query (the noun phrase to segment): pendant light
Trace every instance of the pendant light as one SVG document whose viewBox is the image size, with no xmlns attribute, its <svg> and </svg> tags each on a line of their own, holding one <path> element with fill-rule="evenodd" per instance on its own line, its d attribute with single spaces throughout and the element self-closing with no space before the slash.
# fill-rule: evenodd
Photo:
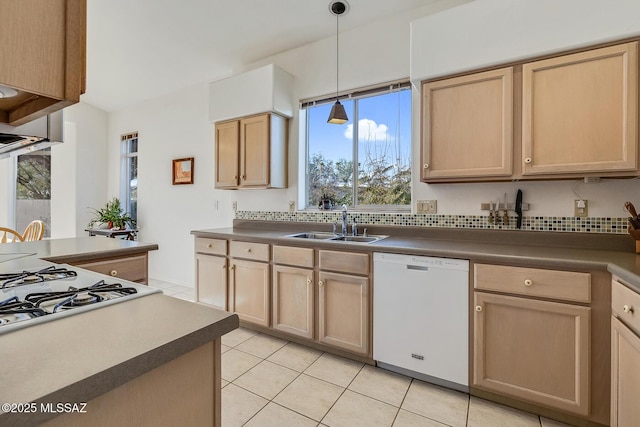
<svg viewBox="0 0 640 427">
<path fill-rule="evenodd" d="M 344 106 L 339 101 L 338 90 L 339 92 L 338 77 L 339 72 L 338 49 L 338 39 L 339 29 L 338 25 L 339 17 L 348 11 L 348 3 L 345 1 L 332 1 L 329 6 L 330 12 L 336 16 L 336 101 L 331 110 L 327 123 L 336 124 L 343 124 L 347 122 L 348 118 Z"/>
</svg>

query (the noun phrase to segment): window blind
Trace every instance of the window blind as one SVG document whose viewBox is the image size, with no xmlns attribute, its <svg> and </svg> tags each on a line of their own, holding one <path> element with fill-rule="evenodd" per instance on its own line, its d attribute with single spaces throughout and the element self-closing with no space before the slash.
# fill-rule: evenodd
<svg viewBox="0 0 640 427">
<path fill-rule="evenodd" d="M 376 95 L 380 95 L 386 93 L 390 93 L 405 89 L 409 89 L 411 86 L 410 80 L 400 80 L 378 85 L 365 87 L 350 91 L 342 92 L 338 94 L 338 100 L 351 99 L 356 99 Z M 336 101 L 336 94 L 333 95 L 304 99 L 300 101 L 300 109 L 303 109 L 324 104 L 333 103 Z"/>
</svg>

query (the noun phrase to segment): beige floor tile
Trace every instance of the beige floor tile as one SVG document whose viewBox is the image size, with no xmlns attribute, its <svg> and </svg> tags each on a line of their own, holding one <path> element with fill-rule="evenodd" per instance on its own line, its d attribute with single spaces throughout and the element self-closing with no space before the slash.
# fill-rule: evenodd
<svg viewBox="0 0 640 427">
<path fill-rule="evenodd" d="M 562 422 L 550 419 L 544 417 L 540 417 L 542 427 L 572 427 L 568 424 L 562 423 Z"/>
<path fill-rule="evenodd" d="M 231 349 L 232 348 L 224 345 L 221 345 L 221 353 L 223 354 Z"/>
<path fill-rule="evenodd" d="M 406 394 L 411 382 L 411 378 L 385 370 L 367 365 L 366 364 L 353 381 L 348 387 L 348 389 L 398 407 L 400 406 Z"/>
<path fill-rule="evenodd" d="M 468 427 L 483 427 L 487 426 L 494 427 L 540 427 L 539 416 L 522 411 L 474 397 L 471 397 L 469 406 L 468 423 Z"/>
<path fill-rule="evenodd" d="M 390 427 L 394 421 L 398 408 L 360 394 L 346 390 L 321 421 L 331 427 Z"/>
<path fill-rule="evenodd" d="M 222 344 L 230 347 L 234 347 L 252 337 L 258 334 L 253 331 L 243 328 L 238 328 L 222 336 Z"/>
<path fill-rule="evenodd" d="M 221 377 L 226 380 L 231 382 L 243 374 L 256 365 L 261 362 L 261 359 L 234 349 L 232 349 L 222 354 L 222 372 Z"/>
<path fill-rule="evenodd" d="M 268 401 L 245 390 L 232 384 L 228 384 L 222 391 L 222 426 L 229 427 L 242 426 L 266 405 Z"/>
<path fill-rule="evenodd" d="M 453 427 L 464 427 L 466 423 L 469 398 L 466 394 L 440 387 L 417 380 L 413 380 L 402 405 L 402 409 L 418 414 Z"/>
<path fill-rule="evenodd" d="M 297 371 L 301 372 L 308 368 L 313 362 L 319 358 L 322 353 L 323 352 L 290 342 L 266 359 L 270 361 Z"/>
<path fill-rule="evenodd" d="M 400 410 L 394 422 L 393 427 L 447 427 L 446 425 L 422 416 L 400 409 Z"/>
<path fill-rule="evenodd" d="M 327 353 L 325 353 L 304 371 L 305 374 L 327 381 L 342 387 L 347 387 L 363 367 L 363 363 L 357 362 Z"/>
<path fill-rule="evenodd" d="M 249 427 L 317 427 L 317 422 L 274 403 L 272 401 L 266 406 L 245 425 Z"/>
<path fill-rule="evenodd" d="M 221 388 L 224 388 L 226 385 L 231 384 L 229 382 L 223 379 L 221 381 Z"/>
<path fill-rule="evenodd" d="M 237 349 L 264 359 L 268 357 L 288 343 L 287 341 L 277 338 L 262 334 L 250 338 L 236 346 Z"/>
<path fill-rule="evenodd" d="M 315 378 L 303 374 L 298 377 L 277 396 L 273 401 L 285 407 L 315 420 L 320 421 L 343 392 L 343 388 L 337 386 Z"/>
<path fill-rule="evenodd" d="M 281 366 L 265 360 L 263 361 L 235 380 L 233 383 L 258 395 L 267 399 L 271 400 L 296 378 L 299 374 L 298 372 Z"/>
</svg>

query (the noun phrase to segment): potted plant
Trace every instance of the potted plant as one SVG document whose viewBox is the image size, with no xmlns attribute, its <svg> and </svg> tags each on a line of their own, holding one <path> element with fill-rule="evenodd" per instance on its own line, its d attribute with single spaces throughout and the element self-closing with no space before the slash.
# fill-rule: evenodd
<svg viewBox="0 0 640 427">
<path fill-rule="evenodd" d="M 112 200 L 107 202 L 103 208 L 97 209 L 92 208 L 94 212 L 94 216 L 88 224 L 88 228 L 100 228 L 100 223 L 107 225 L 107 228 L 116 229 L 125 229 L 127 225 L 132 229 L 134 229 L 136 225 L 134 220 L 129 215 L 129 214 L 123 211 L 120 202 L 119 198 L 113 198 Z"/>
</svg>

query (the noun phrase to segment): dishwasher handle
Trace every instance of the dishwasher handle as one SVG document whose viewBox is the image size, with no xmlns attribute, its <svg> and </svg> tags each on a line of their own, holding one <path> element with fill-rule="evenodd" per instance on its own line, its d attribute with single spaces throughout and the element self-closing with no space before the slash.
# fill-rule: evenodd
<svg viewBox="0 0 640 427">
<path fill-rule="evenodd" d="M 426 266 L 412 265 L 407 264 L 406 267 L 408 270 L 425 271 L 429 271 L 429 267 Z"/>
</svg>

